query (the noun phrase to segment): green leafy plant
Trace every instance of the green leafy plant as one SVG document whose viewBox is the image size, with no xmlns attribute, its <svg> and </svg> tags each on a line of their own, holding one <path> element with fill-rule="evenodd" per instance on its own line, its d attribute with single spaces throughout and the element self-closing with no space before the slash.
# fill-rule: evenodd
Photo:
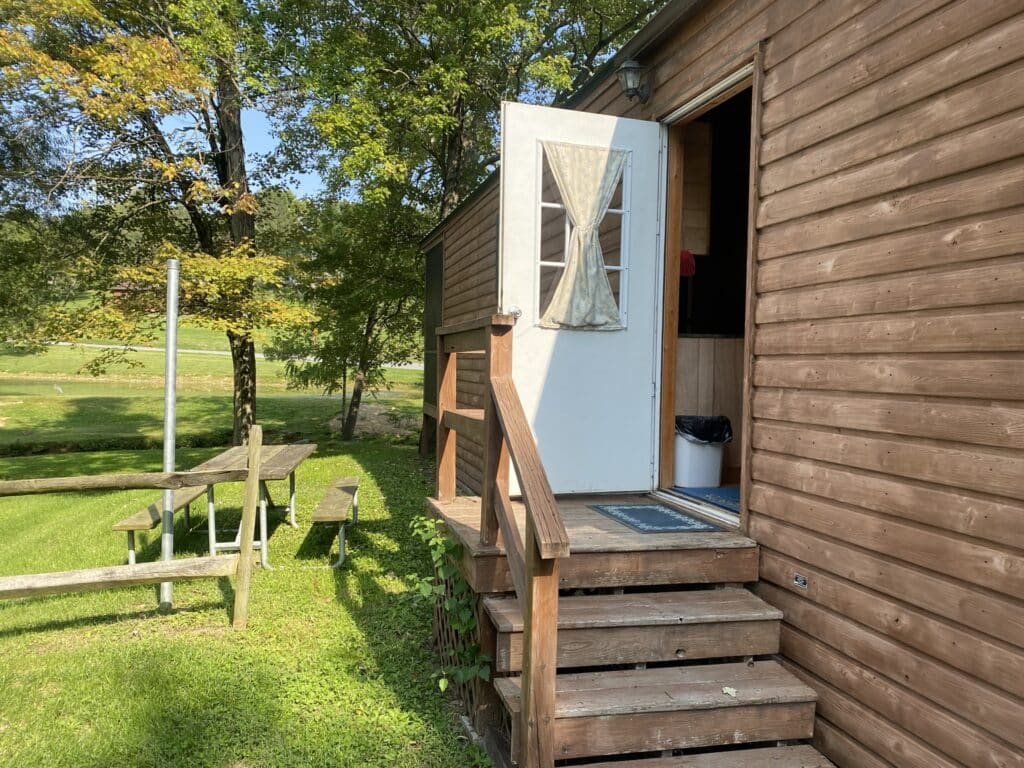
<svg viewBox="0 0 1024 768">
<path fill-rule="evenodd" d="M 427 545 L 432 562 L 434 574 L 419 581 L 417 588 L 421 597 L 438 605 L 444 612 L 455 639 L 454 646 L 442 649 L 442 667 L 435 675 L 441 692 L 446 691 L 452 681 L 461 686 L 475 679 L 489 680 L 491 657 L 482 651 L 477 640 L 476 596 L 456 564 L 462 554 L 462 546 L 449 535 L 443 521 L 425 516 L 417 516 L 411 524 L 414 535 Z"/>
</svg>

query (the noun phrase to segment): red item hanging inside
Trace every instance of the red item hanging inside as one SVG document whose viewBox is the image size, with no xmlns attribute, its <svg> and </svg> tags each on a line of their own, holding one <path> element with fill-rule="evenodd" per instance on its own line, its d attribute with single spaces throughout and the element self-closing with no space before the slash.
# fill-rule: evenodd
<svg viewBox="0 0 1024 768">
<path fill-rule="evenodd" d="M 680 252 L 680 277 L 691 277 L 695 275 L 696 271 L 696 264 L 695 255 L 690 251 L 685 249 Z"/>
</svg>

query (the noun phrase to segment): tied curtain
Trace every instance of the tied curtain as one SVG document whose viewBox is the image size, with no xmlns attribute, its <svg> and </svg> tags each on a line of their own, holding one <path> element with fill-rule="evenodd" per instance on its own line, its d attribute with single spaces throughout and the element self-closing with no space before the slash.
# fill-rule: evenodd
<svg viewBox="0 0 1024 768">
<path fill-rule="evenodd" d="M 627 151 L 557 142 L 543 141 L 542 145 L 572 227 L 564 267 L 550 303 L 539 322 L 542 328 L 616 330 L 623 328 L 608 278 L 599 239 L 599 226 L 608 208 L 624 168 Z"/>
</svg>

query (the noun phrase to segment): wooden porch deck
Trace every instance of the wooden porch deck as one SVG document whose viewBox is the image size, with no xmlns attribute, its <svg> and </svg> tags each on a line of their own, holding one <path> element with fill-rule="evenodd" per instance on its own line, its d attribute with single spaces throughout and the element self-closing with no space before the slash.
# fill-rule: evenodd
<svg viewBox="0 0 1024 768">
<path fill-rule="evenodd" d="M 570 542 L 570 557 L 563 562 L 560 575 L 560 588 L 646 586 L 664 584 L 743 582 L 757 580 L 758 556 L 755 541 L 734 532 L 640 533 L 590 508 L 595 503 L 649 503 L 650 498 L 641 494 L 561 496 L 556 499 Z M 478 592 L 505 592 L 513 589 L 502 543 L 484 546 L 480 541 L 480 498 L 476 496 L 458 496 L 448 503 L 428 498 L 429 508 L 443 519 L 462 545 L 464 570 L 473 589 Z M 526 508 L 520 500 L 513 500 L 512 508 L 521 533 L 525 533 Z"/>
</svg>

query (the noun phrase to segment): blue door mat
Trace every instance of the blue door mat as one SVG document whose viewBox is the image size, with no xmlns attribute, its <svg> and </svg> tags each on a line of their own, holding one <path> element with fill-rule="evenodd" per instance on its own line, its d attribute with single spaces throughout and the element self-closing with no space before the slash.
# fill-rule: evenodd
<svg viewBox="0 0 1024 768">
<path fill-rule="evenodd" d="M 609 504 L 589 505 L 590 508 L 640 533 L 662 533 L 722 531 L 720 527 L 699 518 L 661 504 L 651 503 L 632 503 L 630 504 Z"/>
<path fill-rule="evenodd" d="M 738 514 L 740 510 L 740 487 L 736 486 L 710 487 L 673 487 L 675 493 L 709 504 L 727 509 Z"/>
</svg>

